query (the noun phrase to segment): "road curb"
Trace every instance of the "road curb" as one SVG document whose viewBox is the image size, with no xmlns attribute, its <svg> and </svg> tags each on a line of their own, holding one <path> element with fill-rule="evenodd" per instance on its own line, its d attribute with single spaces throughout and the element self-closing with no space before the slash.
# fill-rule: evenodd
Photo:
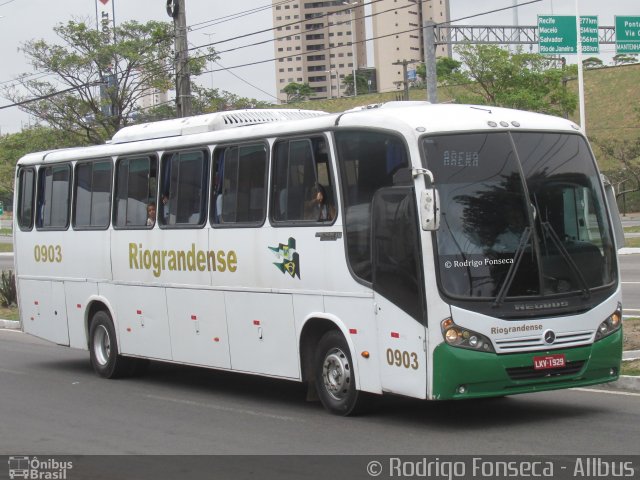
<svg viewBox="0 0 640 480">
<path fill-rule="evenodd" d="M 634 247 L 625 247 L 618 249 L 618 255 L 622 255 L 635 254 L 640 253 L 640 248 Z"/>
<path fill-rule="evenodd" d="M 640 391 L 640 376 L 621 375 L 617 381 L 609 383 L 598 385 L 595 387 L 600 389 L 615 390 Z"/>
<path fill-rule="evenodd" d="M 21 325 L 19 321 L 15 321 L 7 320 L 0 319 L 0 329 L 8 329 L 19 330 Z"/>
</svg>

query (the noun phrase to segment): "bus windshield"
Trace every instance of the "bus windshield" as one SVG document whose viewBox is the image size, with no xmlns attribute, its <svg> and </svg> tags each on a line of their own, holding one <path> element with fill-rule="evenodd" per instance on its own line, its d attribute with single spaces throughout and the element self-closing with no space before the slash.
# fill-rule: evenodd
<svg viewBox="0 0 640 480">
<path fill-rule="evenodd" d="M 427 167 L 432 171 L 440 197 L 441 213 L 441 226 L 436 235 L 440 288 L 443 294 L 451 298 L 491 301 L 494 308 L 513 299 L 549 297 L 590 297 L 594 291 L 613 284 L 616 278 L 615 248 L 607 218 L 597 169 L 585 139 L 577 134 L 539 132 L 486 132 L 425 137 L 422 142 Z"/>
</svg>

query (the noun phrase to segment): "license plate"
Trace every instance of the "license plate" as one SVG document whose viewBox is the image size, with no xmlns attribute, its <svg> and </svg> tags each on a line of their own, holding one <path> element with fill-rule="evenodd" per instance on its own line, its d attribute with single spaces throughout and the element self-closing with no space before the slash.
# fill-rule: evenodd
<svg viewBox="0 0 640 480">
<path fill-rule="evenodd" d="M 561 368 L 566 366 L 565 354 L 555 354 L 553 355 L 541 356 L 533 357 L 534 367 L 535 370 Z"/>
</svg>

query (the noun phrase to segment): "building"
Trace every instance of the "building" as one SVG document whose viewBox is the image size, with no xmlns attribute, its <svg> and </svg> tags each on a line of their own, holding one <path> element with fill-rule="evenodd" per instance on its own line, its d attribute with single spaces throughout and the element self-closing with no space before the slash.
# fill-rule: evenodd
<svg viewBox="0 0 640 480">
<path fill-rule="evenodd" d="M 403 61 L 423 62 L 424 58 L 423 23 L 429 20 L 439 23 L 450 20 L 449 0 L 335 0 L 324 1 L 296 0 L 285 2 L 281 0 L 272 0 L 276 59 L 276 82 L 279 102 L 286 102 L 287 96 L 283 90 L 289 83 L 308 83 L 315 93 L 312 99 L 321 99 L 345 96 L 343 78 L 353 73 L 355 57 L 355 69 L 366 70 L 370 85 L 378 86 L 374 90 L 385 92 L 403 89 Z M 436 56 L 451 56 L 451 46 L 437 46 Z M 367 63 L 367 47 L 373 50 L 373 66 Z M 411 63 L 408 70 L 415 70 L 415 63 Z M 372 68 L 375 72 L 375 80 L 371 80 Z"/>
<path fill-rule="evenodd" d="M 169 95 L 168 91 L 161 91 L 155 88 L 147 88 L 144 92 L 140 97 L 137 102 L 139 107 L 144 110 L 158 106 L 167 103 L 169 99 Z"/>
<path fill-rule="evenodd" d="M 279 102 L 286 102 L 288 96 L 282 90 L 290 83 L 308 83 L 315 93 L 312 99 L 319 99 L 343 96 L 345 91 L 342 81 L 344 77 L 353 73 L 355 56 L 355 66 L 366 66 L 365 29 L 363 4 L 353 5 L 341 0 L 317 1 L 296 0 L 291 2 L 273 0 L 273 19 L 275 31 L 276 82 Z"/>
<path fill-rule="evenodd" d="M 374 65 L 377 71 L 377 79 L 378 91 L 383 92 L 403 89 L 403 67 L 400 62 L 415 60 L 419 62 L 424 62 L 424 42 L 422 25 L 429 20 L 439 23 L 450 21 L 449 0 L 385 0 L 378 2 L 372 2 L 372 28 Z M 443 56 L 451 56 L 451 45 L 439 45 L 436 50 L 436 57 Z M 416 62 L 408 65 L 409 70 L 415 70 Z"/>
</svg>

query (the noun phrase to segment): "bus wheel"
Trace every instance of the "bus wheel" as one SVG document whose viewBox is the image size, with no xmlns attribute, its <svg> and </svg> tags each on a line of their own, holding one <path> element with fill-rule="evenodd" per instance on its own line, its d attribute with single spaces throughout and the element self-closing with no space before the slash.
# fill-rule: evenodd
<svg viewBox="0 0 640 480">
<path fill-rule="evenodd" d="M 127 359 L 119 355 L 115 331 L 110 317 L 105 311 L 97 311 L 92 319 L 90 330 L 90 339 L 89 346 L 91 363 L 95 372 L 100 376 L 104 378 L 116 378 L 122 376 L 132 369 Z"/>
<path fill-rule="evenodd" d="M 316 351 L 315 374 L 316 388 L 320 399 L 324 407 L 331 413 L 344 416 L 356 413 L 362 402 L 362 397 L 356 386 L 351 355 L 346 341 L 341 333 L 336 330 L 331 330 L 323 335 L 320 340 Z"/>
</svg>

